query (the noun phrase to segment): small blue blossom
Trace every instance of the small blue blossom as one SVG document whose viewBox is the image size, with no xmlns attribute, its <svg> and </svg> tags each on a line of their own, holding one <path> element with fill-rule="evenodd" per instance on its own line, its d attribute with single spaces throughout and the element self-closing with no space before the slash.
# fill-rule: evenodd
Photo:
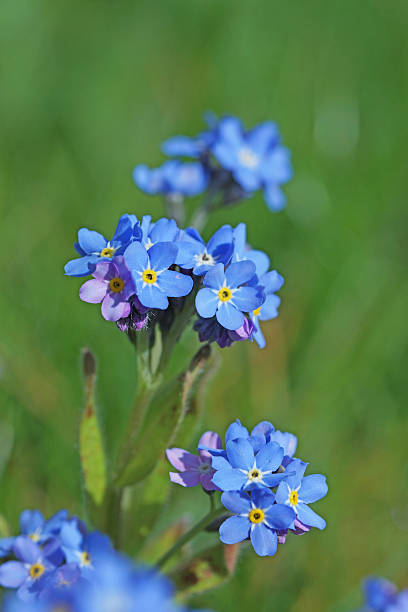
<svg viewBox="0 0 408 612">
<path fill-rule="evenodd" d="M 235 330 L 243 326 L 245 317 L 243 313 L 249 312 L 261 306 L 264 300 L 264 293 L 257 287 L 243 286 L 254 277 L 255 271 L 255 265 L 249 261 L 231 264 L 225 272 L 223 263 L 217 264 L 204 276 L 204 288 L 199 291 L 196 297 L 196 308 L 199 315 L 204 318 L 209 318 L 215 315 L 218 322 L 227 329 Z"/>
<path fill-rule="evenodd" d="M 161 218 L 155 222 L 151 222 L 151 215 L 144 215 L 141 223 L 142 237 L 141 241 L 147 250 L 155 244 L 159 242 L 175 242 L 179 240 L 181 232 L 177 225 L 176 221 L 173 219 L 169 219 L 165 217 Z"/>
<path fill-rule="evenodd" d="M 168 306 L 168 297 L 184 297 L 192 290 L 193 282 L 191 277 L 169 269 L 176 261 L 178 252 L 177 246 L 169 242 L 159 242 L 150 247 L 148 251 L 141 243 L 133 242 L 126 250 L 124 256 L 127 266 L 130 270 L 135 284 L 137 297 L 143 306 L 165 310 Z"/>
<path fill-rule="evenodd" d="M 240 120 L 236 117 L 228 116 L 221 119 L 217 124 L 215 140 L 211 148 L 213 154 L 222 166 L 231 172 L 236 182 L 249 194 L 262 188 L 265 201 L 270 209 L 274 211 L 281 210 L 285 205 L 285 197 L 280 188 L 281 184 L 287 182 L 292 176 L 289 150 L 280 144 L 279 130 L 274 122 L 261 123 L 250 131 L 245 131 Z"/>
<path fill-rule="evenodd" d="M 221 500 L 224 506 L 235 514 L 223 522 L 219 530 L 221 541 L 226 544 L 234 544 L 249 538 L 256 553 L 260 556 L 272 556 L 277 552 L 278 538 L 278 531 L 285 530 L 295 520 L 295 514 L 293 510 L 284 505 L 276 504 L 274 494 L 269 491 L 254 490 L 250 498 L 246 493 L 235 492 L 223 493 Z"/>
<path fill-rule="evenodd" d="M 151 194 L 163 194 L 174 198 L 186 196 L 194 196 L 202 193 L 207 186 L 208 182 L 208 176 L 207 172 L 201 163 L 197 162 L 187 163 L 176 160 L 165 161 L 161 167 L 151 169 L 147 166 L 142 164 L 135 167 L 133 174 L 134 181 L 139 188 L 146 193 Z"/>
<path fill-rule="evenodd" d="M 296 518 L 302 523 L 310 527 L 316 527 L 319 529 L 324 529 L 326 525 L 325 520 L 309 508 L 308 504 L 319 500 L 327 494 L 328 490 L 325 476 L 318 474 L 309 475 L 304 478 L 304 473 L 308 464 L 298 459 L 294 459 L 288 466 L 288 476 L 285 481 L 280 483 L 276 493 L 276 499 L 278 503 L 287 505 L 293 509 L 296 514 Z"/>
<path fill-rule="evenodd" d="M 133 215 L 124 214 L 120 219 L 112 240 L 108 241 L 103 235 L 95 231 L 85 228 L 81 228 L 78 233 L 78 242 L 73 245 L 81 257 L 70 261 L 66 264 L 64 269 L 66 275 L 75 276 L 85 276 L 90 274 L 94 270 L 97 263 L 101 261 L 109 261 L 117 255 L 122 255 L 128 244 L 135 240 L 140 240 L 142 236 L 142 232 L 137 218 Z"/>
<path fill-rule="evenodd" d="M 408 612 L 408 589 L 398 592 L 397 587 L 389 581 L 378 577 L 369 577 L 364 581 L 363 588 L 365 596 L 365 603 L 364 612 Z"/>
<path fill-rule="evenodd" d="M 210 148 L 214 142 L 216 135 L 215 129 L 218 119 L 212 112 L 206 112 L 204 117 L 209 129 L 200 133 L 194 137 L 179 135 L 169 138 L 162 143 L 162 150 L 164 154 L 173 157 L 181 157 L 202 158 L 207 156 Z"/>
<path fill-rule="evenodd" d="M 87 533 L 83 525 L 75 518 L 64 523 L 59 536 L 63 553 L 68 564 L 74 563 L 77 564 L 83 577 L 92 580 L 96 569 L 101 558 L 104 559 L 108 554 L 113 554 L 113 550 L 110 541 L 108 537 L 98 532 Z"/>
<path fill-rule="evenodd" d="M 189 228 L 184 231 L 180 240 L 177 245 L 179 251 L 176 263 L 185 269 L 192 269 L 194 274 L 201 277 L 219 262 L 225 265 L 229 263 L 233 252 L 233 238 L 232 229 L 230 225 L 225 225 L 218 229 L 206 245 L 204 241 L 198 232 L 193 228 Z"/>
<path fill-rule="evenodd" d="M 258 488 L 276 487 L 282 480 L 287 478 L 288 473 L 284 471 L 277 473 L 282 464 L 285 450 L 276 442 L 269 442 L 265 444 L 256 452 L 248 438 L 236 438 L 227 440 L 225 454 L 219 454 L 209 451 L 213 455 L 212 466 L 216 471 L 213 477 L 213 483 L 224 491 L 252 490 Z"/>
</svg>

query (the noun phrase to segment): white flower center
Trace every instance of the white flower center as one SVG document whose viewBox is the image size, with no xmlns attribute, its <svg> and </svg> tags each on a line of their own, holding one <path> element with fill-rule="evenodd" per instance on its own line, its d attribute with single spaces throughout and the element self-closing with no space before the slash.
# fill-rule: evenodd
<svg viewBox="0 0 408 612">
<path fill-rule="evenodd" d="M 245 147 L 239 150 L 238 156 L 239 162 L 244 166 L 251 169 L 255 168 L 259 163 L 259 158 L 250 148 Z"/>
<path fill-rule="evenodd" d="M 206 251 L 203 251 L 205 252 L 195 255 L 194 256 L 195 263 L 196 267 L 204 265 L 214 266 L 216 262 L 215 261 L 214 257 Z"/>
</svg>

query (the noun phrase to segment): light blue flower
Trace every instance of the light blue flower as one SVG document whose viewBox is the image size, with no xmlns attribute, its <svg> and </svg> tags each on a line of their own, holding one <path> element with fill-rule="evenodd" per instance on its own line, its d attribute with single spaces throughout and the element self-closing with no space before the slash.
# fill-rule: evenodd
<svg viewBox="0 0 408 612">
<path fill-rule="evenodd" d="M 176 261 L 178 250 L 175 244 L 168 242 L 159 242 L 150 247 L 148 251 L 141 243 L 133 242 L 126 250 L 124 256 L 126 264 L 131 272 L 136 288 L 137 297 L 143 306 L 164 310 L 169 306 L 168 297 L 184 297 L 192 290 L 193 282 L 191 277 L 169 269 Z"/>
<path fill-rule="evenodd" d="M 243 286 L 254 277 L 255 271 L 255 266 L 252 262 L 246 261 L 232 264 L 225 270 L 223 264 L 217 264 L 204 276 L 204 288 L 199 291 L 196 297 L 196 308 L 199 315 L 204 318 L 210 318 L 215 315 L 220 325 L 230 330 L 236 330 L 243 325 L 245 317 L 243 313 L 249 312 L 259 307 L 264 302 L 264 293 L 257 287 Z"/>
<path fill-rule="evenodd" d="M 201 163 L 197 162 L 186 163 L 176 160 L 165 161 L 162 166 L 151 169 L 144 164 L 136 166 L 133 172 L 133 179 L 137 186 L 143 191 L 149 194 L 163 194 L 172 197 L 194 196 L 202 193 L 207 186 L 208 182 L 208 175 L 206 170 Z"/>
<path fill-rule="evenodd" d="M 325 476 L 318 474 L 309 475 L 304 478 L 304 473 L 308 464 L 298 459 L 294 459 L 288 466 L 288 476 L 286 480 L 280 483 L 276 493 L 276 499 L 278 503 L 284 504 L 292 508 L 296 514 L 296 518 L 302 523 L 310 527 L 315 527 L 319 529 L 324 529 L 326 525 L 325 520 L 313 511 L 308 504 L 319 500 L 327 494 L 328 490 Z"/>
<path fill-rule="evenodd" d="M 202 276 L 218 263 L 221 263 L 225 265 L 229 263 L 233 252 L 233 240 L 232 229 L 230 225 L 225 225 L 216 231 L 207 244 L 204 241 L 198 232 L 193 228 L 189 228 L 184 231 L 177 244 L 178 250 L 177 264 L 186 269 L 193 269 L 193 273 L 198 276 Z"/>
<path fill-rule="evenodd" d="M 112 240 L 108 241 L 103 235 L 95 231 L 85 228 L 81 228 L 78 233 L 78 242 L 73 245 L 81 257 L 70 261 L 66 264 L 64 269 L 66 275 L 75 276 L 85 276 L 90 274 L 94 270 L 97 263 L 101 261 L 109 261 L 117 255 L 122 255 L 128 244 L 135 240 L 140 240 L 142 236 L 142 232 L 137 218 L 133 215 L 124 214 L 120 219 Z"/>
<path fill-rule="evenodd" d="M 251 499 L 247 494 L 236 492 L 223 493 L 221 500 L 224 506 L 236 515 L 225 520 L 219 530 L 221 541 L 226 544 L 234 544 L 249 538 L 256 553 L 260 556 L 272 556 L 277 552 L 278 538 L 277 531 L 286 530 L 296 517 L 294 511 L 286 506 L 275 503 L 275 497 L 273 492 L 256 490 L 251 493 Z"/>
</svg>

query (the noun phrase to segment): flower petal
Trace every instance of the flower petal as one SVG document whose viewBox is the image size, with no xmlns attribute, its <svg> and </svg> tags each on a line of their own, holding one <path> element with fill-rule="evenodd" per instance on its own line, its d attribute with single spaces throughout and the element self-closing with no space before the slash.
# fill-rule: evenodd
<svg viewBox="0 0 408 612">
<path fill-rule="evenodd" d="M 183 449 L 179 448 L 172 448 L 166 450 L 166 455 L 169 462 L 178 470 L 183 472 L 189 470 L 194 469 L 198 469 L 200 462 L 199 457 Z"/>
<path fill-rule="evenodd" d="M 224 492 L 221 497 L 221 501 L 224 506 L 230 511 L 237 514 L 248 514 L 251 509 L 251 505 L 250 498 L 247 493 L 233 492 Z"/>
<path fill-rule="evenodd" d="M 233 288 L 237 287 L 249 281 L 256 273 L 256 268 L 254 263 L 248 260 L 244 260 L 236 263 L 231 264 L 228 268 L 225 273 L 226 282 L 228 287 Z"/>
<path fill-rule="evenodd" d="M 64 267 L 64 271 L 66 275 L 79 277 L 84 276 L 90 275 L 100 257 L 92 255 L 74 259 L 68 262 Z"/>
<path fill-rule="evenodd" d="M 256 456 L 257 467 L 264 471 L 270 470 L 274 471 L 278 469 L 281 464 L 284 454 L 283 448 L 276 442 L 269 442 L 260 450 Z"/>
<path fill-rule="evenodd" d="M 284 194 L 280 188 L 275 184 L 267 184 L 264 189 L 263 193 L 265 201 L 269 209 L 275 212 L 282 210 L 286 204 L 286 198 Z"/>
<path fill-rule="evenodd" d="M 249 433 L 247 428 L 242 425 L 239 419 L 238 419 L 228 427 L 225 437 L 227 443 L 229 440 L 233 440 L 237 438 L 249 438 Z"/>
<path fill-rule="evenodd" d="M 216 317 L 218 322 L 226 329 L 231 330 L 235 330 L 241 327 L 244 323 L 245 316 L 236 308 L 228 302 L 222 302 L 216 312 Z"/>
<path fill-rule="evenodd" d="M 159 288 L 149 284 L 144 287 L 140 288 L 137 292 L 137 296 L 142 305 L 148 308 L 155 308 L 163 310 L 167 309 L 169 303 L 167 297 L 161 292 Z"/>
<path fill-rule="evenodd" d="M 212 481 L 212 478 L 214 474 L 213 470 L 210 471 L 206 473 L 200 475 L 201 484 L 205 490 L 209 491 L 220 490 Z"/>
<path fill-rule="evenodd" d="M 306 525 L 311 527 L 315 527 L 322 530 L 326 527 L 326 521 L 305 504 L 300 502 L 297 505 L 298 517 L 300 521 Z"/>
<path fill-rule="evenodd" d="M 225 276 L 224 270 L 224 266 L 222 263 L 218 263 L 210 270 L 206 274 L 203 281 L 205 287 L 209 287 L 213 289 L 219 289 L 223 284 Z"/>
<path fill-rule="evenodd" d="M 90 230 L 86 228 L 81 228 L 78 233 L 78 242 L 81 248 L 85 253 L 90 254 L 97 254 L 106 247 L 107 241 L 105 237 L 101 234 L 95 231 Z"/>
<path fill-rule="evenodd" d="M 117 321 L 121 318 L 127 317 L 130 313 L 131 308 L 129 302 L 123 300 L 122 296 L 114 294 L 107 293 L 102 302 L 101 312 L 104 318 L 109 321 Z"/>
<path fill-rule="evenodd" d="M 242 541 L 248 538 L 250 527 L 250 523 L 248 519 L 244 517 L 235 516 L 227 518 L 220 527 L 219 531 L 220 537 L 221 542 L 228 544 L 234 544 Z"/>
<path fill-rule="evenodd" d="M 190 276 L 171 270 L 164 270 L 158 277 L 157 283 L 163 293 L 170 297 L 182 297 L 187 295 L 191 292 L 193 285 L 193 281 Z"/>
<path fill-rule="evenodd" d="M 212 479 L 213 483 L 223 491 L 236 491 L 240 490 L 246 481 L 246 475 L 239 471 L 232 468 L 227 468 L 216 471 Z"/>
<path fill-rule="evenodd" d="M 260 306 L 264 300 L 263 294 L 259 292 L 257 288 L 244 286 L 237 289 L 233 296 L 232 300 L 237 309 L 243 312 L 251 312 Z"/>
<path fill-rule="evenodd" d="M 80 299 L 88 303 L 100 303 L 104 298 L 108 290 L 108 282 L 102 281 L 96 279 L 92 279 L 85 282 L 80 288 L 79 293 Z"/>
<path fill-rule="evenodd" d="M 25 535 L 29 535 L 33 533 L 44 525 L 45 521 L 43 516 L 41 512 L 37 510 L 25 510 L 20 514 L 19 521 L 20 529 L 21 533 Z"/>
<path fill-rule="evenodd" d="M 319 500 L 325 496 L 328 491 L 328 487 L 326 481 L 326 477 L 322 475 L 318 474 L 312 474 L 314 475 L 309 475 L 303 478 L 301 486 L 299 490 L 299 497 L 303 502 L 307 503 L 311 503 Z"/>
<path fill-rule="evenodd" d="M 254 452 L 249 440 L 242 438 L 228 441 L 226 445 L 227 456 L 230 463 L 233 468 L 243 469 L 243 470 L 247 471 L 253 467 L 255 459 Z"/>
<path fill-rule="evenodd" d="M 141 271 L 145 269 L 147 265 L 148 261 L 148 256 L 147 252 L 145 248 L 140 242 L 134 241 L 127 247 L 124 253 L 124 258 L 127 266 L 130 271 L 135 271 L 133 270 Z"/>
<path fill-rule="evenodd" d="M 175 263 L 177 256 L 178 250 L 176 244 L 169 242 L 157 242 L 150 248 L 148 252 L 150 263 L 151 268 L 157 271 L 164 270 L 168 268 Z"/>
<path fill-rule="evenodd" d="M 198 471 L 194 470 L 194 471 L 173 472 L 169 472 L 170 480 L 174 483 L 178 484 L 184 487 L 191 487 L 196 486 L 201 484 L 200 475 Z"/>
<path fill-rule="evenodd" d="M 218 301 L 218 296 L 210 289 L 205 287 L 198 292 L 195 299 L 195 303 L 198 314 L 204 318 L 208 318 L 212 317 L 216 313 Z"/>
<path fill-rule="evenodd" d="M 23 563 L 16 561 L 8 561 L 0 566 L 0 585 L 7 588 L 16 588 L 20 586 L 27 579 L 28 575 L 28 571 Z"/>
<path fill-rule="evenodd" d="M 287 505 L 276 503 L 271 506 L 266 512 L 267 522 L 274 528 L 280 530 L 284 530 L 290 527 L 293 523 L 296 518 L 296 514 L 294 510 Z"/>
<path fill-rule="evenodd" d="M 34 542 L 28 537 L 24 536 L 18 536 L 14 542 L 13 551 L 16 557 L 23 562 L 32 564 L 36 562 L 41 556 L 41 548 Z"/>
<path fill-rule="evenodd" d="M 276 553 L 277 549 L 277 536 L 276 532 L 268 528 L 264 524 L 260 523 L 258 524 L 254 524 L 252 529 L 250 538 L 254 549 L 256 553 L 260 556 L 272 556 Z"/>
</svg>

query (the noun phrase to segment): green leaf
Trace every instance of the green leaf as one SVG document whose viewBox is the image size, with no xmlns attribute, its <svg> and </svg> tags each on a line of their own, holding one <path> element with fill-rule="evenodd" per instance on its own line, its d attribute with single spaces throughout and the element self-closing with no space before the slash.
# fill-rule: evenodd
<svg viewBox="0 0 408 612">
<path fill-rule="evenodd" d="M 152 471 L 165 450 L 173 441 L 188 409 L 190 396 L 202 374 L 207 361 L 210 355 L 210 347 L 206 345 L 200 349 L 191 362 L 187 370 L 180 376 L 168 382 L 162 383 L 156 390 L 151 400 L 143 423 L 135 440 L 133 455 L 117 479 L 116 486 L 122 487 L 132 485 L 145 479 Z"/>
<path fill-rule="evenodd" d="M 81 463 L 85 488 L 94 503 L 98 506 L 102 504 L 104 498 L 106 487 L 106 463 L 101 434 L 95 407 L 95 394 L 96 364 L 94 356 L 89 349 L 84 349 L 83 354 L 83 368 L 85 387 L 85 407 L 81 418 L 79 432 L 79 446 Z"/>
</svg>

